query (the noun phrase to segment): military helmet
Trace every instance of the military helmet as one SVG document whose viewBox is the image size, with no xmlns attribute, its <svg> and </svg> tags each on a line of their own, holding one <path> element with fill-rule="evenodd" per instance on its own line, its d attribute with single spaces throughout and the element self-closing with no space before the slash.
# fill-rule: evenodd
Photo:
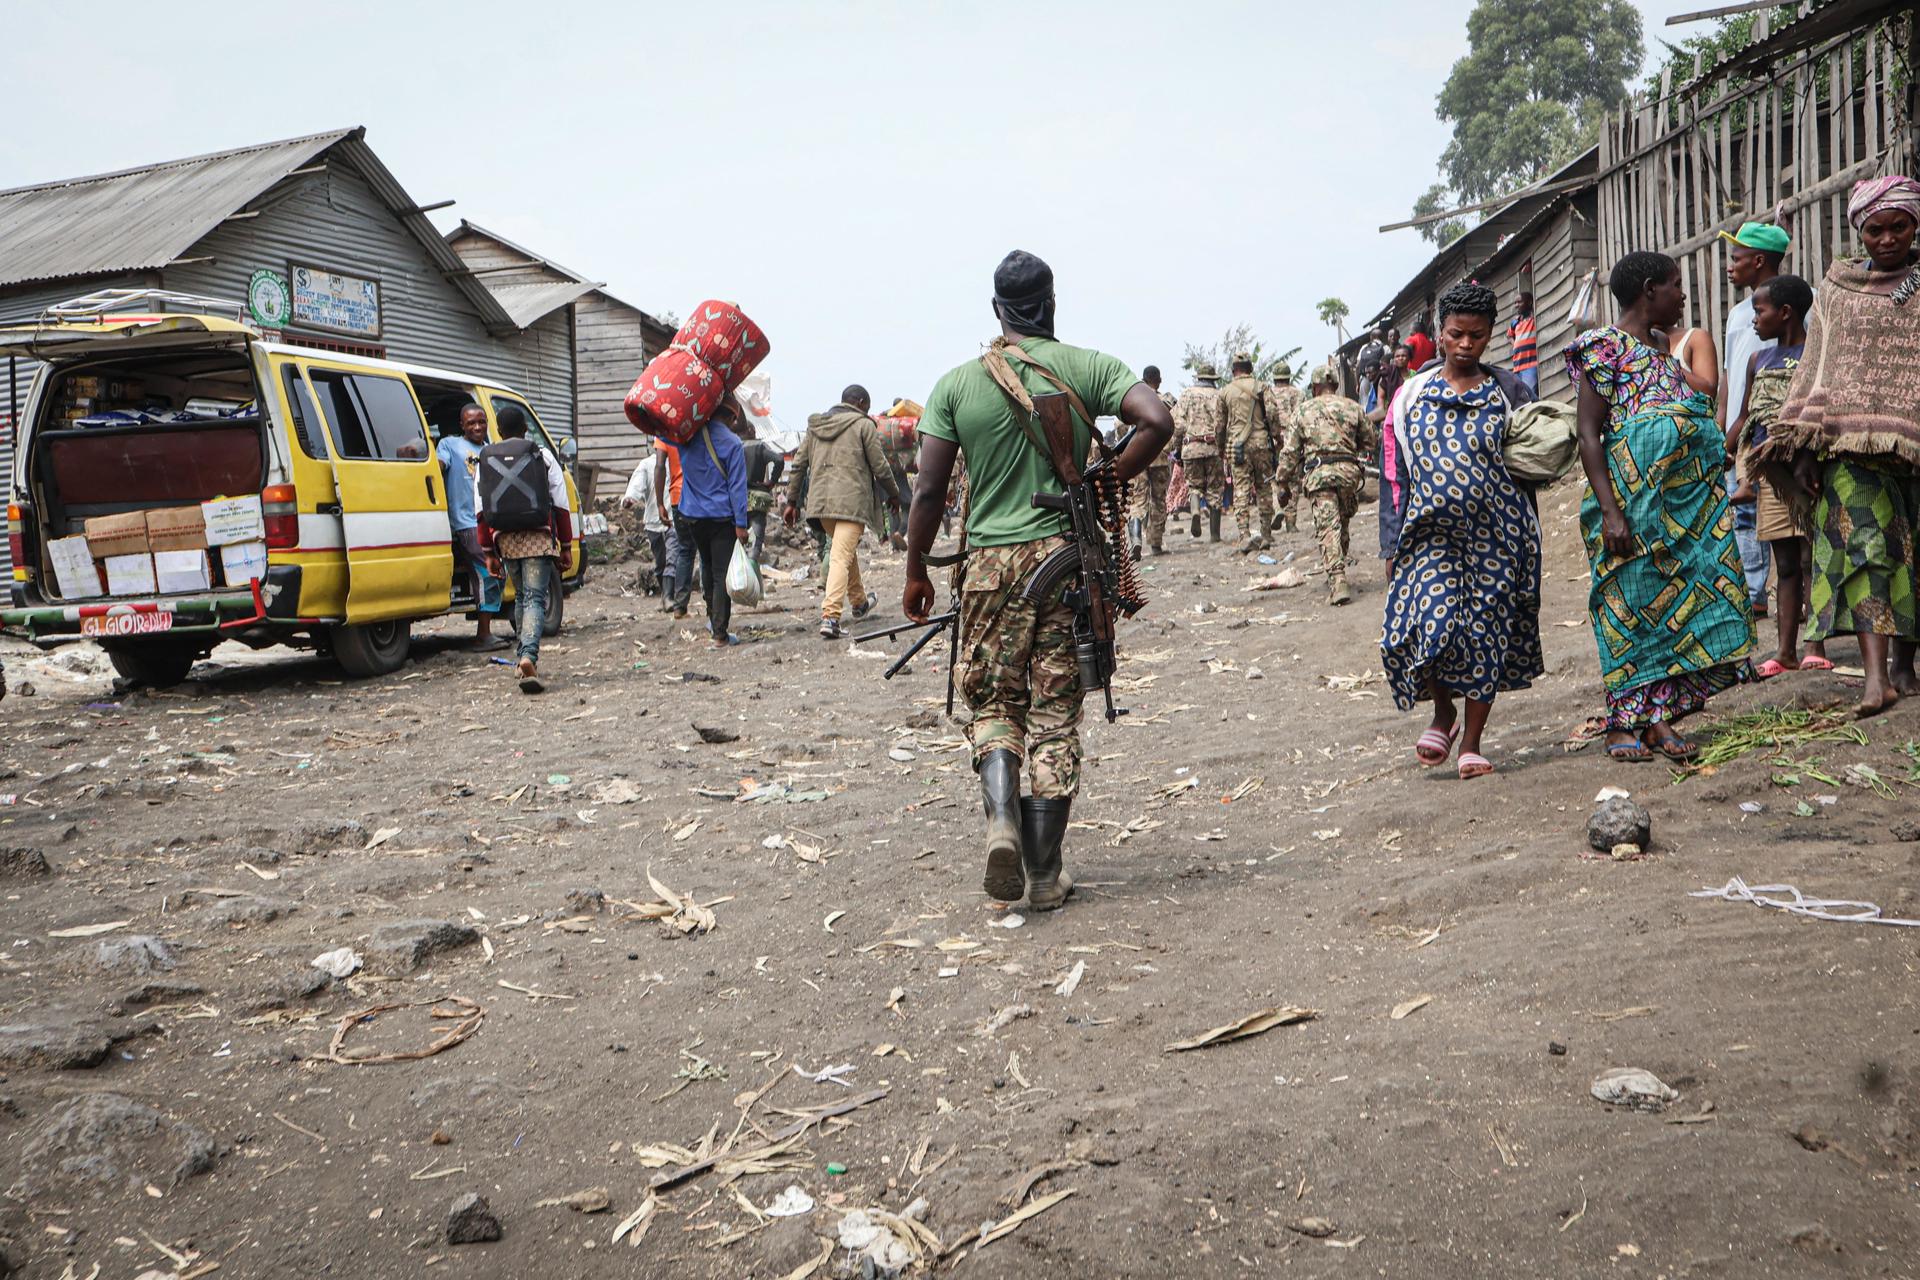
<svg viewBox="0 0 1920 1280">
<path fill-rule="evenodd" d="M 1202 361 L 1195 364 L 1193 371 L 1197 378 L 1206 379 L 1217 379 L 1217 374 L 1213 366 L 1209 363 Z"/>
<path fill-rule="evenodd" d="M 1280 360 L 1273 368 L 1270 375 L 1272 380 L 1278 382 L 1291 382 L 1293 376 L 1290 364 L 1287 360 Z"/>
<path fill-rule="evenodd" d="M 1315 387 L 1326 385 L 1338 387 L 1340 380 L 1339 376 L 1333 365 L 1325 364 L 1315 368 L 1310 379 L 1310 384 Z"/>
</svg>

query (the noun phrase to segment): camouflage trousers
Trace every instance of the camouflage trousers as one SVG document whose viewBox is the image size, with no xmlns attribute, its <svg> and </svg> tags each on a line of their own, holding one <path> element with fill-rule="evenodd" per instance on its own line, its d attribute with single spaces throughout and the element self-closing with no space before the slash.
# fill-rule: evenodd
<svg viewBox="0 0 1920 1280">
<path fill-rule="evenodd" d="M 1081 759 L 1079 732 L 1083 695 L 1072 647 L 1072 611 L 1057 598 L 1037 606 L 1019 598 L 1029 577 L 1047 557 L 1068 544 L 1063 537 L 1055 536 L 1025 543 L 970 550 L 961 604 L 962 695 L 973 714 L 968 730 L 975 768 L 990 751 L 1010 750 L 1025 761 L 1030 777 L 1029 794 L 1036 798 L 1072 798 L 1077 792 Z"/>
<path fill-rule="evenodd" d="M 1143 522 L 1146 544 L 1156 549 L 1162 547 L 1167 520 L 1166 500 L 1171 476 L 1170 467 L 1151 467 L 1134 481 L 1129 519 Z"/>
<path fill-rule="evenodd" d="M 1280 519 L 1280 528 L 1284 530 L 1295 530 L 1299 528 L 1298 494 L 1286 484 L 1280 476 L 1275 475 L 1272 486 L 1274 509 Z"/>
<path fill-rule="evenodd" d="M 1183 459 L 1183 467 L 1189 488 L 1189 510 L 1197 512 L 1203 509 L 1217 511 L 1222 509 L 1224 473 L 1218 455 Z"/>
<path fill-rule="evenodd" d="M 1234 511 L 1239 532 L 1243 538 L 1266 535 L 1273 513 L 1270 489 L 1267 481 L 1274 471 L 1272 446 L 1263 434 L 1246 443 L 1231 447 L 1233 491 L 1235 495 Z"/>
<path fill-rule="evenodd" d="M 1343 581 L 1349 556 L 1349 523 L 1359 504 L 1358 490 L 1340 488 L 1315 491 L 1309 494 L 1314 535 L 1320 548 L 1323 566 L 1331 583 Z"/>
</svg>

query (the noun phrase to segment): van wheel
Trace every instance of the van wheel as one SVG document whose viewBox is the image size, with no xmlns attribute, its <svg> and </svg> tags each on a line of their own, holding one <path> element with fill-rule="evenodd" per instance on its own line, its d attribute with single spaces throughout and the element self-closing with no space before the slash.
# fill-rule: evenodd
<svg viewBox="0 0 1920 1280">
<path fill-rule="evenodd" d="M 547 609 L 544 616 L 542 631 L 543 637 L 554 637 L 559 635 L 564 625 L 566 594 L 556 576 L 552 583 Z"/>
<path fill-rule="evenodd" d="M 183 681 L 204 652 L 197 642 L 151 640 L 139 642 L 102 644 L 118 676 L 138 685 L 159 688 L 173 686 Z"/>
<path fill-rule="evenodd" d="M 332 649 L 336 660 L 347 674 L 357 677 L 369 677 L 387 674 L 399 669 L 407 660 L 410 642 L 410 624 L 404 620 L 391 620 L 368 624 L 339 624 L 331 628 Z"/>
</svg>

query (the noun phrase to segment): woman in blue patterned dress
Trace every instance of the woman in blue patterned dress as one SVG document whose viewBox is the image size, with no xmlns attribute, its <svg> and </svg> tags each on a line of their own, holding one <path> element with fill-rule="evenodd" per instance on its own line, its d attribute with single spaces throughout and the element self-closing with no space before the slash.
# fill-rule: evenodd
<svg viewBox="0 0 1920 1280">
<path fill-rule="evenodd" d="M 1619 311 L 1618 324 L 1581 334 L 1564 354 L 1577 389 L 1580 455 L 1590 488 L 1581 505 L 1581 529 L 1592 569 L 1589 602 L 1607 697 L 1606 752 L 1614 759 L 1642 763 L 1656 751 L 1674 760 L 1691 760 L 1698 750 L 1673 728 L 1679 718 L 1703 708 L 1711 695 L 1752 676 L 1753 622 L 1724 482 L 1725 447 L 1710 398 L 1689 385 L 1683 366 L 1651 332 L 1679 324 L 1686 303 L 1679 268 L 1670 256 L 1642 251 L 1627 254 L 1613 267 L 1608 281 Z"/>
<path fill-rule="evenodd" d="M 1531 495 L 1512 479 L 1502 458 L 1511 412 L 1533 396 L 1515 375 L 1481 364 L 1496 318 L 1496 295 L 1482 286 L 1467 284 L 1448 290 L 1438 301 L 1440 362 L 1405 381 L 1389 412 L 1397 475 L 1404 495 L 1381 642 L 1384 669 L 1401 710 L 1431 699 L 1435 715 L 1414 749 L 1422 765 L 1439 766 L 1460 746 L 1458 773 L 1463 780 L 1494 772 L 1480 744 L 1496 693 L 1527 687 L 1544 670 L 1538 624 L 1541 552 L 1540 530 Z M 1454 699 L 1466 699 L 1463 717 Z"/>
</svg>

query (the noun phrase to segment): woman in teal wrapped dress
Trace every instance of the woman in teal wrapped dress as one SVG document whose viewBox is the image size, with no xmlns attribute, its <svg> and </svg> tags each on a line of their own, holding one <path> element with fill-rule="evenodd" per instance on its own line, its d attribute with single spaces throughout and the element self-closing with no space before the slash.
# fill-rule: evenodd
<svg viewBox="0 0 1920 1280">
<path fill-rule="evenodd" d="M 1581 529 L 1592 569 L 1589 602 L 1607 697 L 1607 755 L 1630 763 L 1651 760 L 1655 751 L 1673 760 L 1691 760 L 1698 751 L 1674 726 L 1722 689 L 1752 678 L 1753 622 L 1724 485 L 1725 447 L 1710 397 L 1689 387 L 1684 369 L 1652 332 L 1679 324 L 1686 300 L 1677 263 L 1662 253 L 1634 252 L 1614 264 L 1609 283 L 1619 311 L 1618 324 L 1581 334 L 1565 354 L 1577 390 L 1580 455 L 1590 488 L 1581 507 Z"/>
</svg>

